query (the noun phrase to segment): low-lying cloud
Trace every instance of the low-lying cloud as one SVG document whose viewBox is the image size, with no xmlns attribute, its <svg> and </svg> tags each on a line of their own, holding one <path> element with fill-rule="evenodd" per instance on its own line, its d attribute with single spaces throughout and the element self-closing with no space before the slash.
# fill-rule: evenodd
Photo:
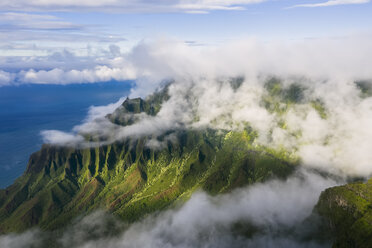
<svg viewBox="0 0 372 248">
<path fill-rule="evenodd" d="M 174 247 L 264 247 L 329 247 L 329 243 L 323 243 L 315 239 L 313 235 L 318 227 L 315 222 L 304 222 L 311 213 L 320 193 L 323 189 L 337 184 L 336 181 L 305 170 L 300 170 L 285 181 L 275 180 L 264 183 L 259 183 L 249 187 L 236 190 L 227 194 L 216 196 L 210 196 L 202 192 L 197 192 L 183 205 L 175 209 L 170 209 L 147 217 L 126 227 L 108 215 L 99 212 L 78 220 L 56 239 L 61 247 L 80 248 L 103 247 L 111 248 L 128 247 L 149 247 L 153 248 Z M 43 236 L 41 232 L 33 231 L 20 235 L 10 235 L 0 237 L 0 247 L 14 248 L 29 247 L 39 243 Z M 28 240 L 26 247 L 24 240 Z"/>
<path fill-rule="evenodd" d="M 11 73 L 0 70 L 0 87 L 3 86 L 10 85 L 13 77 Z"/>
<path fill-rule="evenodd" d="M 59 69 L 54 69 L 47 71 L 46 70 L 34 71 L 35 70 L 24 71 L 19 74 L 21 76 L 19 80 L 23 83 L 44 84 L 59 84 L 82 83 L 86 83 L 105 82 L 113 80 L 120 81 L 134 79 L 134 73 L 128 68 L 111 68 L 107 66 L 97 66 L 92 69 L 76 70 L 72 70 L 66 71 Z"/>
<path fill-rule="evenodd" d="M 99 144 L 105 144 L 126 138 L 130 136 L 159 135 L 170 129 L 185 128 L 209 128 L 233 130 L 241 130 L 247 123 L 259 133 L 255 143 L 279 149 L 284 149 L 300 157 L 304 165 L 337 174 L 368 176 L 372 174 L 372 156 L 370 152 L 372 133 L 369 128 L 372 124 L 372 99 L 354 82 L 372 78 L 370 67 L 372 55 L 371 36 L 355 36 L 343 38 L 306 41 L 287 43 L 264 43 L 253 40 L 247 40 L 216 48 L 190 47 L 181 42 L 165 40 L 150 42 L 142 42 L 122 59 L 129 64 L 137 85 L 132 91 L 130 97 L 145 96 L 152 92 L 167 78 L 176 81 L 169 88 L 170 99 L 162 104 L 162 108 L 156 116 L 148 116 L 143 113 L 136 115 L 137 122 L 132 125 L 124 127 L 113 124 L 105 118 L 91 119 L 83 124 L 74 128 L 73 132 L 67 134 L 67 144 L 79 143 L 83 133 L 95 134 L 105 141 Z M 282 80 L 281 88 L 288 89 L 294 84 L 301 90 L 298 102 L 287 105 L 282 100 L 276 108 L 285 110 L 270 111 L 264 104 L 264 100 L 269 94 L 266 83 L 273 75 Z M 45 142 L 62 144 L 53 140 L 63 140 L 61 133 L 47 131 Z M 231 80 L 241 77 L 241 85 L 233 87 Z M 367 88 L 371 81 L 363 81 Z M 77 138 L 70 134 L 81 136 Z M 314 104 L 319 105 L 317 110 Z"/>
</svg>

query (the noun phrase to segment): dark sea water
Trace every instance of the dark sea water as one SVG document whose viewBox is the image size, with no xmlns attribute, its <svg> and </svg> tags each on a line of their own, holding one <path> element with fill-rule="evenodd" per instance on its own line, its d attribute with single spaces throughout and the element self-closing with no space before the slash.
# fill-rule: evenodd
<svg viewBox="0 0 372 248">
<path fill-rule="evenodd" d="M 59 85 L 28 85 L 0 87 L 0 189 L 9 185 L 18 177 L 23 173 L 26 167 L 30 154 L 40 149 L 42 142 L 40 131 L 47 129 L 55 129 L 65 131 L 69 131 L 74 126 L 80 123 L 85 117 L 90 106 L 106 105 L 117 101 L 122 97 L 128 94 L 133 82 L 129 81 L 125 82 L 111 82 L 92 84 L 76 84 L 63 86 Z"/>
</svg>

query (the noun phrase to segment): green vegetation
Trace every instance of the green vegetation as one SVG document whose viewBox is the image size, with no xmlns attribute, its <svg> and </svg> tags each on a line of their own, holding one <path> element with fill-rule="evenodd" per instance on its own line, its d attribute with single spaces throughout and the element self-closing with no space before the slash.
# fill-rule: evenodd
<svg viewBox="0 0 372 248">
<path fill-rule="evenodd" d="M 2 232 L 21 231 L 36 225 L 44 229 L 54 229 L 64 225 L 72 218 L 96 209 L 106 209 L 129 221 L 133 221 L 148 213 L 165 208 L 178 201 L 185 201 L 196 189 L 203 189 L 212 194 L 227 192 L 234 188 L 260 181 L 273 177 L 285 177 L 293 171 L 295 162 L 284 156 L 263 148 L 253 148 L 252 143 L 253 139 L 248 131 L 236 132 L 226 132 L 210 130 L 200 131 L 199 130 L 177 132 L 177 143 L 167 143 L 165 148 L 156 150 L 146 147 L 147 138 L 132 140 L 97 148 L 77 149 L 44 145 L 40 151 L 32 155 L 25 174 L 13 185 L 0 192 L 0 227 Z"/>
<path fill-rule="evenodd" d="M 372 81 L 364 80 L 360 80 L 362 81 L 356 81 L 355 83 L 356 87 L 360 90 L 361 94 L 359 95 L 363 98 L 371 97 L 372 95 Z"/>
<path fill-rule="evenodd" d="M 258 146 L 254 142 L 258 134 L 248 127 L 241 131 L 234 131 L 203 129 L 170 131 L 161 137 L 128 138 L 120 142 L 95 148 L 75 148 L 44 145 L 41 150 L 31 155 L 26 172 L 15 183 L 4 190 L 0 190 L 0 232 L 22 231 L 34 226 L 47 230 L 53 230 L 65 225 L 77 216 L 87 214 L 98 209 L 105 209 L 127 221 L 134 221 L 149 213 L 183 202 L 189 198 L 194 191 L 202 189 L 211 194 L 228 192 L 232 189 L 257 182 L 261 182 L 273 177 L 285 178 L 293 171 L 298 161 L 284 151 L 278 151 Z M 163 101 L 169 98 L 166 87 L 161 91 L 145 99 L 127 99 L 113 114 L 106 116 L 113 122 L 120 125 L 128 125 L 136 121 L 136 115 L 141 114 L 156 115 Z M 163 144 L 155 148 L 148 147 L 149 141 L 154 139 Z M 170 133 L 174 137 L 171 142 L 164 137 Z"/>
<path fill-rule="evenodd" d="M 325 104 L 321 102 L 321 101 L 317 99 L 317 100 L 312 101 L 311 104 L 311 105 L 317 112 L 322 119 L 327 119 L 327 113 L 326 109 L 324 105 Z"/>
<path fill-rule="evenodd" d="M 201 189 L 212 195 L 229 192 L 233 189 L 274 178 L 285 178 L 292 173 L 298 164 L 298 157 L 283 148 L 274 149 L 259 145 L 255 141 L 258 135 L 247 123 L 243 123 L 245 128 L 238 131 L 203 129 L 171 130 L 159 137 L 147 136 L 139 138 L 130 138 L 108 145 L 90 148 L 78 148 L 43 145 L 41 150 L 31 155 L 26 171 L 14 184 L 0 191 L 0 233 L 19 232 L 37 226 L 44 230 L 55 230 L 65 226 L 74 218 L 88 214 L 99 209 L 108 211 L 128 222 L 135 221 L 150 213 L 168 208 L 184 202 L 197 190 Z M 328 189 L 322 193 L 314 211 L 322 217 L 335 239 L 334 247 L 369 247 L 372 242 L 372 179 L 365 183 L 355 183 Z M 327 112 L 323 102 L 319 100 L 304 99 L 304 86 L 293 84 L 285 87 L 279 79 L 271 78 L 265 85 L 266 91 L 261 102 L 269 112 L 278 114 L 279 120 L 278 125 L 286 130 L 286 122 L 280 117 L 296 104 L 309 104 L 323 119 L 327 119 Z M 155 116 L 159 111 L 163 102 L 169 98 L 167 85 L 164 89 L 146 98 L 126 99 L 120 107 L 106 118 L 118 125 L 131 125 L 144 115 Z M 238 232 L 252 234 L 255 228 L 246 223 L 237 223 L 234 228 Z M 230 82 L 234 90 L 239 88 L 245 78 L 235 78 Z M 363 94 L 369 94 L 369 88 L 364 84 L 357 84 L 361 89 Z M 154 147 L 148 146 L 155 139 L 161 145 Z M 89 134 L 85 134 L 86 140 L 92 140 Z M 166 138 L 172 134 L 172 141 Z M 307 220 L 312 221 L 313 215 Z"/>
<path fill-rule="evenodd" d="M 371 247 L 372 241 L 372 178 L 368 182 L 364 183 L 360 182 L 348 184 L 344 186 L 335 187 L 325 190 L 321 195 L 318 203 L 315 208 L 315 211 L 321 215 L 326 220 L 325 222 L 335 238 L 335 241 L 333 247 L 345 248 L 350 247 L 366 248 Z"/>
<path fill-rule="evenodd" d="M 269 112 L 274 113 L 281 115 L 287 112 L 291 106 L 295 104 L 304 103 L 305 102 L 304 95 L 305 87 L 299 84 L 293 83 L 285 87 L 280 79 L 273 77 L 265 82 L 265 87 L 267 94 L 263 96 L 262 103 L 263 105 Z"/>
<path fill-rule="evenodd" d="M 107 118 L 111 121 L 116 124 L 125 126 L 130 125 L 136 122 L 139 118 L 138 114 L 143 113 L 151 116 L 155 116 L 159 111 L 163 102 L 169 99 L 168 91 L 169 83 L 162 90 L 155 93 L 149 96 L 144 100 L 140 98 L 136 98 L 132 99 L 127 98 L 120 107 L 116 109 L 113 113 L 108 115 Z"/>
</svg>

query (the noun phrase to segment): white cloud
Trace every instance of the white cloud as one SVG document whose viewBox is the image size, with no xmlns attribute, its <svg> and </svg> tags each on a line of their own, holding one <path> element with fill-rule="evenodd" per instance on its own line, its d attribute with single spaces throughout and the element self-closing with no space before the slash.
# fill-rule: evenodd
<svg viewBox="0 0 372 248">
<path fill-rule="evenodd" d="M 225 0 L 180 0 L 179 3 L 175 5 L 176 10 L 177 9 L 186 10 L 190 12 L 195 11 L 221 10 L 243 10 L 245 5 L 256 3 L 260 3 L 266 0 L 231 0 L 233 1 Z"/>
<path fill-rule="evenodd" d="M 73 50 L 62 48 L 46 50 L 44 46 L 29 45 L 25 44 L 21 45 L 14 44 L 9 47 L 5 47 L 5 49 L 36 50 L 48 52 L 43 56 L 0 56 L 0 68 L 8 68 L 3 70 L 13 71 L 15 75 L 15 80 L 19 80 L 24 73 L 31 70 L 35 72 L 42 71 L 48 72 L 54 69 L 62 70 L 65 73 L 73 70 L 80 71 L 85 69 L 89 69 L 93 71 L 95 67 L 104 66 L 111 68 L 118 68 L 122 70 L 126 65 L 123 57 L 116 53 L 115 56 L 110 50 L 110 46 L 115 45 L 108 43 L 107 49 L 91 51 L 92 50 L 89 46 L 84 48 L 85 52 L 82 55 Z M 13 83 L 23 83 L 14 81 Z M 18 72 L 23 71 L 22 74 Z"/>
<path fill-rule="evenodd" d="M 115 110 L 122 104 L 125 99 L 125 97 L 121 97 L 117 102 L 113 103 L 103 106 L 91 106 L 89 109 L 87 118 L 84 120 L 88 122 L 97 119 L 105 117 L 106 115 L 111 113 Z"/>
<path fill-rule="evenodd" d="M 36 55 L 45 56 L 51 53 L 60 51 L 67 47 L 71 50 L 74 50 L 79 56 L 88 55 L 88 51 L 84 48 L 88 44 L 99 51 L 105 51 L 104 47 L 112 46 L 116 43 L 125 42 L 126 40 L 122 35 L 113 33 L 107 27 L 101 26 L 100 27 L 84 24 L 79 24 L 68 21 L 61 17 L 45 13 L 33 14 L 25 12 L 0 12 L 0 52 L 2 56 L 12 55 L 14 57 L 28 56 L 32 58 Z M 113 49 L 110 56 L 117 56 L 121 53 L 112 54 Z"/>
<path fill-rule="evenodd" d="M 370 2 L 370 0 L 330 0 L 328 1 L 319 3 L 301 4 L 295 5 L 290 8 L 303 7 L 311 7 L 309 8 L 318 7 L 324 7 L 342 5 L 346 5 L 361 4 L 365 4 Z"/>
<path fill-rule="evenodd" d="M 23 77 L 31 82 L 50 82 L 54 80 L 61 83 L 72 82 L 90 82 L 112 78 L 123 79 L 130 75 L 136 78 L 137 87 L 132 90 L 131 97 L 144 96 L 152 92 L 165 79 L 174 79 L 176 83 L 169 88 L 170 99 L 164 104 L 157 116 L 151 117 L 144 114 L 137 115 L 138 122 L 130 126 L 122 127 L 114 125 L 103 118 L 99 118 L 95 121 L 90 120 L 74 129 L 75 133 L 94 133 L 105 140 L 105 144 L 131 136 L 152 135 L 159 135 L 167 130 L 177 128 L 202 128 L 206 127 L 230 129 L 241 129 L 243 123 L 248 123 L 260 133 L 256 143 L 276 148 L 283 147 L 301 157 L 304 165 L 317 168 L 338 174 L 367 176 L 372 174 L 372 156 L 370 152 L 372 133 L 369 128 L 372 124 L 372 98 L 360 98 L 360 91 L 353 82 L 358 79 L 372 79 L 370 67 L 372 55 L 372 44 L 370 37 L 357 36 L 343 39 L 331 39 L 304 41 L 292 43 L 264 43 L 254 40 L 247 40 L 217 48 L 188 46 L 181 42 L 169 41 L 143 42 L 123 57 L 121 62 L 115 65 L 127 65 L 117 71 L 107 68 L 103 70 L 108 73 L 98 73 L 101 69 L 73 72 L 65 72 L 57 70 L 25 73 Z M 327 119 L 322 119 L 308 102 L 293 105 L 286 113 L 280 114 L 269 112 L 262 103 L 262 98 L 266 93 L 264 84 L 266 75 L 275 75 L 283 78 L 284 88 L 295 81 L 307 89 L 304 93 L 306 101 L 319 100 L 324 103 L 327 113 Z M 234 90 L 228 82 L 230 77 L 244 76 L 245 80 L 238 90 Z M 283 121 L 287 124 L 284 130 L 279 123 Z M 128 70 L 134 73 L 123 73 Z"/>
<path fill-rule="evenodd" d="M 30 247 L 30 244 L 37 246 L 40 246 L 42 241 L 41 232 L 37 230 L 31 230 L 20 234 L 11 234 L 0 236 L 0 246 L 6 248 L 25 248 Z"/>
<path fill-rule="evenodd" d="M 247 245 L 254 247 L 312 247 L 319 247 L 321 244 L 300 241 L 301 237 L 301 224 L 305 230 L 303 220 L 310 215 L 321 191 L 326 187 L 336 185 L 334 181 L 323 178 L 315 174 L 306 172 L 301 172 L 285 181 L 274 180 L 263 184 L 255 184 L 254 186 L 236 190 L 228 194 L 212 197 L 200 192 L 193 195 L 180 209 L 167 211 L 155 217 L 150 217 L 133 225 L 120 237 L 112 242 L 106 240 L 98 241 L 98 244 L 109 244 L 113 247 L 215 247 L 241 247 Z M 261 229 L 261 233 L 250 238 L 232 234 L 231 229 L 233 225 L 240 222 L 247 222 Z M 298 227 L 297 239 L 284 231 Z M 88 248 L 97 243 L 96 241 L 80 246 Z M 279 232 L 286 233 L 282 236 Z"/>
<path fill-rule="evenodd" d="M 74 24 L 72 23 L 63 21 L 55 16 L 49 15 L 34 14 L 15 12 L 6 12 L 4 13 L 0 13 L 0 20 L 2 23 L 2 28 L 6 27 L 8 29 L 29 29 L 52 30 L 79 30 L 83 28 L 83 26 Z"/>
<path fill-rule="evenodd" d="M 11 85 L 13 77 L 15 76 L 11 74 L 11 73 L 0 70 L 0 87 L 2 86 Z"/>
<path fill-rule="evenodd" d="M 83 7 L 85 12 L 90 10 L 95 11 L 126 12 L 191 12 L 195 13 L 200 11 L 204 13 L 213 10 L 240 10 L 244 9 L 246 5 L 262 2 L 266 0 L 234 0 L 230 1 L 224 0 L 179 0 L 175 1 L 169 0 L 156 1 L 146 0 L 86 0 L 79 1 L 69 0 L 62 1 L 56 0 L 3 0 L 0 4 L 0 8 L 4 10 L 29 11 L 80 11 Z"/>
<path fill-rule="evenodd" d="M 58 145 L 65 145 L 69 146 L 70 145 L 74 146 L 84 141 L 84 139 L 81 135 L 77 135 L 70 133 L 63 132 L 55 130 L 47 130 L 40 132 L 43 137 L 44 142 L 48 143 L 52 143 Z"/>
<path fill-rule="evenodd" d="M 73 70 L 65 71 L 57 68 L 47 71 L 43 70 L 35 71 L 32 69 L 28 71 L 23 71 L 19 73 L 18 81 L 22 83 L 45 84 L 59 84 L 82 83 L 87 83 L 104 82 L 112 80 L 117 80 L 117 81 L 133 79 L 135 78 L 135 72 L 129 68 L 111 68 L 107 66 L 97 66 L 93 69 Z"/>
</svg>

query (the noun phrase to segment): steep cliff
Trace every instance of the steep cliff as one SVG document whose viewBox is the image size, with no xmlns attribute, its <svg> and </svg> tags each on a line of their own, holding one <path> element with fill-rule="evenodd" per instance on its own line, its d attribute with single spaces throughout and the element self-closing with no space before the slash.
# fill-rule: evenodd
<svg viewBox="0 0 372 248">
<path fill-rule="evenodd" d="M 371 179 L 365 183 L 358 182 L 336 187 L 330 188 L 322 192 L 315 210 L 323 217 L 328 228 L 332 233 L 335 239 L 333 247 L 350 247 L 367 248 L 372 246 L 372 179 Z"/>
<path fill-rule="evenodd" d="M 239 131 L 202 129 L 183 129 L 173 130 L 155 138 L 163 145 L 154 147 L 148 144 L 155 137 L 149 136 L 127 138 L 108 145 L 81 148 L 49 145 L 43 145 L 41 150 L 31 155 L 26 171 L 14 184 L 0 191 L 0 232 L 22 231 L 34 226 L 44 229 L 55 229 L 63 226 L 75 217 L 99 209 L 105 209 L 127 221 L 133 221 L 147 214 L 186 201 L 195 190 L 202 189 L 211 194 L 223 193 L 235 188 L 276 177 L 284 178 L 292 172 L 297 164 L 297 160 L 289 157 L 285 152 L 276 151 L 253 143 L 257 135 L 251 128 L 247 127 Z M 160 108 L 162 102 L 168 98 L 166 89 L 145 99 L 128 99 L 114 112 L 106 117 L 117 125 L 126 126 L 136 122 L 137 115 L 143 113 L 150 116 L 156 115 Z M 172 139 L 166 138 L 171 134 Z"/>
</svg>

